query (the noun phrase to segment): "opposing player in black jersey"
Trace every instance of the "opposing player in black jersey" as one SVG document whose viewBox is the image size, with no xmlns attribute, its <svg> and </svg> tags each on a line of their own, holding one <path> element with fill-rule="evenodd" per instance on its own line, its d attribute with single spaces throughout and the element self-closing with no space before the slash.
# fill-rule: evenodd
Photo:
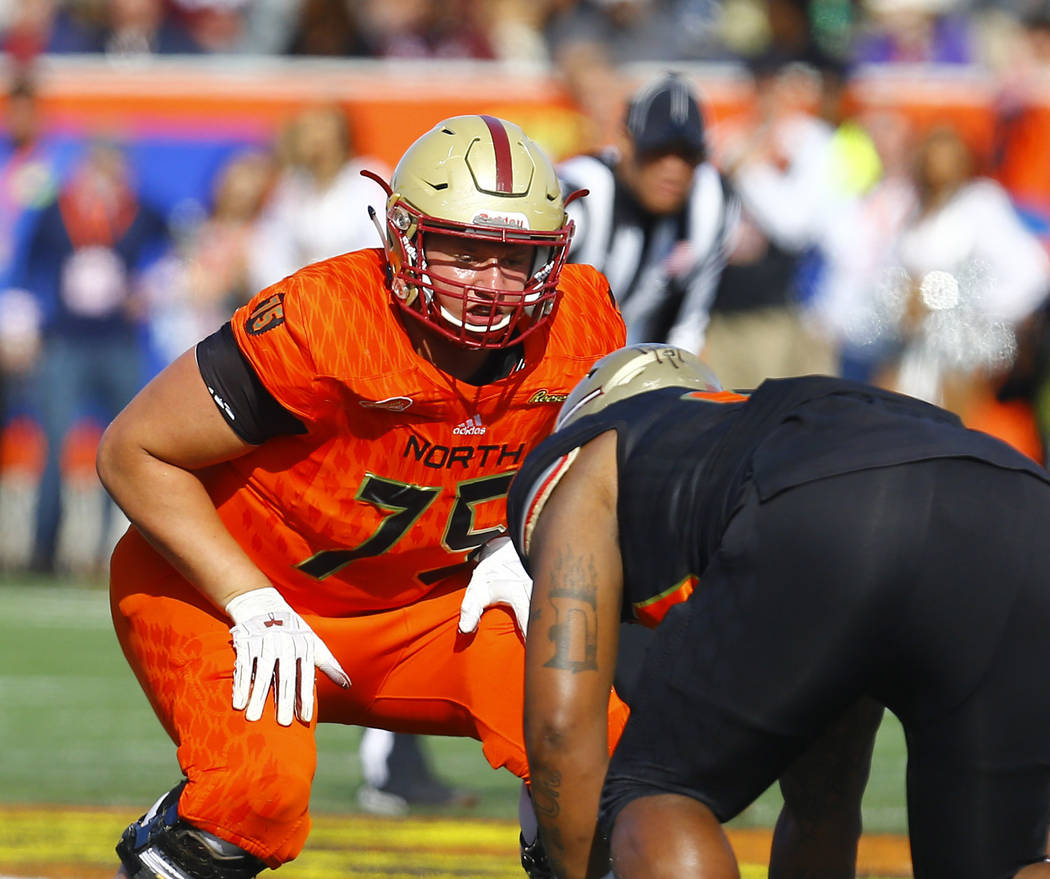
<svg viewBox="0 0 1050 879">
<path fill-rule="evenodd" d="M 567 260 L 591 264 L 603 270 L 622 310 L 630 342 L 664 342 L 696 352 L 703 347 L 709 313 L 739 220 L 740 199 L 709 159 L 702 100 L 685 77 L 670 73 L 651 81 L 631 96 L 618 142 L 595 154 L 572 157 L 557 166 L 566 192 L 585 188 L 590 194 L 567 207 L 577 226 Z M 861 798 L 868 775 L 872 742 L 882 714 L 881 706 L 865 700 L 851 707 L 826 737 L 779 779 L 784 801 L 775 829 L 771 858 L 771 879 L 806 879 L 819 867 L 821 879 L 853 879 L 861 820 Z M 620 633 L 615 684 L 618 693 L 630 704 L 637 685 L 637 673 L 653 632 L 638 626 L 625 626 Z M 828 781 L 835 782 L 834 796 L 827 795 Z"/>
<path fill-rule="evenodd" d="M 684 350 L 636 345 L 601 359 L 565 402 L 555 434 L 534 451 L 514 482 L 508 504 L 512 536 L 534 579 L 526 658 L 525 734 L 541 832 L 557 875 L 565 879 L 601 874 L 609 844 L 616 877 L 738 877 L 737 864 L 720 825 L 746 807 L 858 699 L 872 696 L 900 717 L 908 743 L 908 817 L 915 879 L 1047 879 L 1045 853 L 1050 814 L 1050 590 L 1045 582 L 1050 566 L 1050 475 L 992 437 L 964 429 L 954 415 L 916 400 L 836 378 L 812 377 L 766 381 L 749 397 L 720 391 L 706 367 Z M 627 727 L 611 762 L 606 762 L 604 707 L 613 672 L 620 621 L 631 619 L 656 628 Z"/>
</svg>

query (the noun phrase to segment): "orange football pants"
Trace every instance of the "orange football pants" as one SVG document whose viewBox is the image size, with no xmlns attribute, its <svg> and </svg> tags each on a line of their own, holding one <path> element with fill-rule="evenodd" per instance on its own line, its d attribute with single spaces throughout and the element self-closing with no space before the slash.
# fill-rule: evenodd
<svg viewBox="0 0 1050 879">
<path fill-rule="evenodd" d="M 111 604 L 116 633 L 126 656 L 161 723 L 176 744 L 178 761 L 189 782 L 180 797 L 179 814 L 189 823 L 236 844 L 274 868 L 297 857 L 311 828 L 307 805 L 317 760 L 313 724 L 319 721 L 387 728 L 397 731 L 471 737 L 480 740 L 485 757 L 494 768 L 505 767 L 525 780 L 528 775 L 523 736 L 524 648 L 509 610 L 483 614 L 476 633 L 465 636 L 457 631 L 463 581 L 443 587 L 409 607 L 340 618 L 302 616 L 335 655 L 351 679 L 351 687 L 344 691 L 318 670 L 316 718 L 309 726 L 296 719 L 289 728 L 275 721 L 272 692 L 262 719 L 252 723 L 232 707 L 233 652 L 229 620 L 169 565 L 131 528 L 114 551 L 111 566 Z M 627 718 L 627 706 L 613 693 L 609 713 L 610 748 L 615 747 Z"/>
</svg>

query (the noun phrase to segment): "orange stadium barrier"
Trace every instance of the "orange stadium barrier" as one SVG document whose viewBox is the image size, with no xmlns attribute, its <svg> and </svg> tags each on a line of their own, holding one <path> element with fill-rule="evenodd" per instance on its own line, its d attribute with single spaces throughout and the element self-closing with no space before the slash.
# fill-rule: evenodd
<svg viewBox="0 0 1050 879">
<path fill-rule="evenodd" d="M 558 158 L 589 148 L 587 123 L 556 74 L 548 69 L 487 62 L 321 61 L 290 59 L 165 59 L 147 65 L 115 64 L 101 59 L 45 58 L 40 75 L 41 102 L 51 122 L 66 130 L 113 131 L 129 135 L 144 131 L 226 132 L 270 137 L 297 108 L 314 101 L 334 101 L 347 107 L 360 151 L 393 163 L 422 130 L 452 114 L 483 112 L 505 116 L 518 122 Z M 919 127 L 951 121 L 983 153 L 995 144 L 997 88 L 992 77 L 971 68 L 908 67 L 862 70 L 850 85 L 846 103 L 851 109 L 880 108 L 900 110 Z M 753 97 L 750 79 L 742 67 L 732 64 L 678 65 L 700 88 L 714 124 L 749 113 Z M 1029 144 L 1046 143 L 1050 133 L 1050 90 L 1026 115 L 1017 137 Z M 1026 161 L 1011 173 L 1034 179 L 1050 194 L 1050 163 Z M 634 64 L 624 69 L 623 95 L 664 67 Z"/>
<path fill-rule="evenodd" d="M 345 105 L 355 134 L 357 150 L 392 163 L 424 129 L 453 114 L 484 112 L 510 117 L 524 125 L 554 154 L 565 155 L 578 149 L 586 124 L 558 83 L 546 75 L 516 75 L 473 63 L 432 66 L 362 62 L 281 62 L 277 59 L 253 63 L 161 62 L 142 69 L 125 70 L 92 61 L 47 61 L 42 70 L 40 89 L 42 109 L 52 124 L 64 130 L 111 131 L 127 135 L 156 131 L 274 136 L 297 109 L 312 102 L 329 101 Z"/>
</svg>

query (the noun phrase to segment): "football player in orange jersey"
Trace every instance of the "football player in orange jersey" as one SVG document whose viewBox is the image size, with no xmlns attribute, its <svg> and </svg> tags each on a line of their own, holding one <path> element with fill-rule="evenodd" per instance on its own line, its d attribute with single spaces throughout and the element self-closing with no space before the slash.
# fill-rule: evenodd
<svg viewBox="0 0 1050 879">
<path fill-rule="evenodd" d="M 504 533 L 506 491 L 524 456 L 550 432 L 561 401 L 596 359 L 624 343 L 624 327 L 604 278 L 591 267 L 563 265 L 572 230 L 552 164 L 517 125 L 485 115 L 446 119 L 411 145 L 391 176 L 382 248 L 354 252 L 310 265 L 260 293 L 216 333 L 185 353 L 148 385 L 108 427 L 97 454 L 100 478 L 133 523 L 111 559 L 111 601 L 117 637 L 156 713 L 175 743 L 185 778 L 125 832 L 118 846 L 122 875 L 134 879 L 245 879 L 295 858 L 307 838 L 317 722 L 356 724 L 412 732 L 475 737 L 491 765 L 528 777 L 522 730 L 525 614 L 531 585 Z M 615 742 L 626 719 L 626 706 L 610 693 L 609 740 Z M 480 612 L 501 602 L 515 611 Z"/>
</svg>

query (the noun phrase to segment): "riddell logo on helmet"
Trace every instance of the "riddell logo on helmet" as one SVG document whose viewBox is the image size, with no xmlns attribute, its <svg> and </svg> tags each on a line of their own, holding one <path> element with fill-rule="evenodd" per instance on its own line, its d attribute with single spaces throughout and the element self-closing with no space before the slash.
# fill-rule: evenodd
<svg viewBox="0 0 1050 879">
<path fill-rule="evenodd" d="M 527 217 L 523 214 L 517 213 L 493 213 L 485 211 L 481 211 L 474 216 L 473 225 L 500 227 L 507 227 L 525 230 L 530 229 Z"/>
</svg>

